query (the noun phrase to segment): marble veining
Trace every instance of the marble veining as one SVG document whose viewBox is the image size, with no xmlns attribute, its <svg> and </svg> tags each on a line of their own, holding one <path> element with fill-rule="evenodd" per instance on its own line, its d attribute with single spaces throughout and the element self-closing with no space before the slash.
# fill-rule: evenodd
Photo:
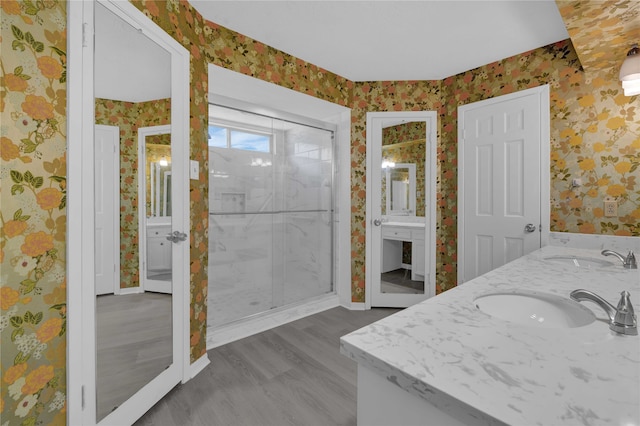
<svg viewBox="0 0 640 426">
<path fill-rule="evenodd" d="M 525 425 L 588 425 L 605 424 L 640 425 L 640 336 L 621 336 L 609 331 L 606 314 L 597 305 L 588 302 L 582 304 L 594 312 L 596 322 L 577 328 L 537 328 L 498 319 L 478 310 L 472 302 L 479 296 L 495 290 L 525 289 L 568 297 L 571 291 L 580 288 L 593 291 L 615 305 L 622 290 L 628 290 L 636 313 L 640 313 L 640 270 L 626 270 L 616 263 L 614 267 L 586 269 L 544 259 L 550 256 L 577 256 L 603 258 L 598 250 L 547 246 L 455 288 L 345 336 L 341 340 L 341 352 L 404 390 L 427 400 L 440 409 L 467 423 Z"/>
</svg>

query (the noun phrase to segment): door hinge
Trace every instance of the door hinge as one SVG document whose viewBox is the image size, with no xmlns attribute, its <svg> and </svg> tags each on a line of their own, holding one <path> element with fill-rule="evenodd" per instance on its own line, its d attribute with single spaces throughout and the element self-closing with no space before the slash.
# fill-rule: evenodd
<svg viewBox="0 0 640 426">
<path fill-rule="evenodd" d="M 85 389 L 84 385 L 82 386 L 81 387 L 81 407 L 84 411 L 85 405 Z"/>
<path fill-rule="evenodd" d="M 83 47 L 87 47 L 87 28 L 88 24 L 87 23 L 83 23 L 82 28 L 82 45 Z"/>
</svg>

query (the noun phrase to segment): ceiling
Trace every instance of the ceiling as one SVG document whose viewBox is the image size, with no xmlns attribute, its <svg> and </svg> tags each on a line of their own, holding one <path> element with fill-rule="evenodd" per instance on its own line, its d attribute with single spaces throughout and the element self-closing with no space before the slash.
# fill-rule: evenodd
<svg viewBox="0 0 640 426">
<path fill-rule="evenodd" d="M 555 2 L 551 0 L 449 1 L 424 0 L 404 1 L 353 1 L 349 0 L 331 1 L 304 0 L 292 1 L 249 1 L 189 0 L 204 18 L 254 39 L 353 81 L 424 80 L 439 80 L 489 63 L 568 38 L 568 34 Z"/>
<path fill-rule="evenodd" d="M 95 97 L 99 98 L 131 102 L 140 102 L 170 97 L 171 82 L 170 77 L 170 54 L 140 31 L 125 22 L 99 3 L 96 3 L 95 16 L 95 59 L 94 63 Z"/>
</svg>

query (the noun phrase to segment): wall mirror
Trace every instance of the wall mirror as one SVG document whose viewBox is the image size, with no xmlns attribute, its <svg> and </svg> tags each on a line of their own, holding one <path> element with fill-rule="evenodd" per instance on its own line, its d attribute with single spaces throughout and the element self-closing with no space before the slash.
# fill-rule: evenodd
<svg viewBox="0 0 640 426">
<path fill-rule="evenodd" d="M 386 194 L 382 197 L 386 199 L 385 206 L 386 214 L 396 216 L 415 216 L 416 212 L 415 208 L 416 204 L 416 165 L 412 163 L 400 163 L 396 164 L 392 163 L 385 167 L 383 191 Z"/>
<path fill-rule="evenodd" d="M 96 244 L 95 357 L 95 388 L 88 391 L 88 398 L 95 397 L 95 424 L 130 424 L 183 377 L 184 340 L 182 336 L 183 295 L 174 293 L 175 278 L 185 280 L 182 267 L 176 268 L 176 259 L 188 258 L 188 243 L 167 240 L 174 228 L 185 230 L 184 214 L 180 214 L 175 222 L 175 210 L 183 212 L 185 203 L 181 197 L 175 198 L 176 189 L 184 193 L 186 167 L 176 168 L 176 155 L 188 139 L 179 140 L 171 125 L 177 115 L 174 106 L 176 98 L 176 56 L 153 28 L 146 26 L 147 18 L 130 5 L 116 2 L 93 2 L 95 33 L 94 73 L 95 140 L 94 163 Z M 98 273 L 115 284 L 99 291 Z M 109 265 L 101 253 L 115 252 L 114 266 Z M 186 120 L 179 118 L 174 125 L 184 132 Z M 178 154 L 177 165 L 187 161 Z M 184 286 L 178 281 L 178 289 Z"/>
<path fill-rule="evenodd" d="M 407 307 L 435 294 L 434 260 L 435 232 L 435 205 L 432 201 L 435 197 L 435 130 L 437 122 L 434 112 L 379 112 L 367 114 L 367 182 L 372 182 L 367 188 L 368 209 L 367 234 L 367 294 L 371 295 L 371 306 Z"/>
</svg>

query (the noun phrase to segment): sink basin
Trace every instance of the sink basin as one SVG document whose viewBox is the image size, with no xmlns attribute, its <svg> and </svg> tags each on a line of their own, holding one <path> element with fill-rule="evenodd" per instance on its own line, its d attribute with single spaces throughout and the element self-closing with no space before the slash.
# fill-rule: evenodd
<svg viewBox="0 0 640 426">
<path fill-rule="evenodd" d="M 578 268 L 594 268 L 609 267 L 614 265 L 613 263 L 606 260 L 588 257 L 572 256 L 562 256 L 553 256 L 545 257 L 544 260 L 562 263 L 569 265 L 572 265 Z"/>
<path fill-rule="evenodd" d="M 567 298 L 549 294 L 525 290 L 517 290 L 505 292 L 497 292 L 480 296 L 474 300 L 476 307 L 485 313 L 499 319 L 527 326 L 546 328 L 573 328 L 585 326 L 595 321 L 595 317 L 592 311 L 578 303 Z"/>
</svg>

